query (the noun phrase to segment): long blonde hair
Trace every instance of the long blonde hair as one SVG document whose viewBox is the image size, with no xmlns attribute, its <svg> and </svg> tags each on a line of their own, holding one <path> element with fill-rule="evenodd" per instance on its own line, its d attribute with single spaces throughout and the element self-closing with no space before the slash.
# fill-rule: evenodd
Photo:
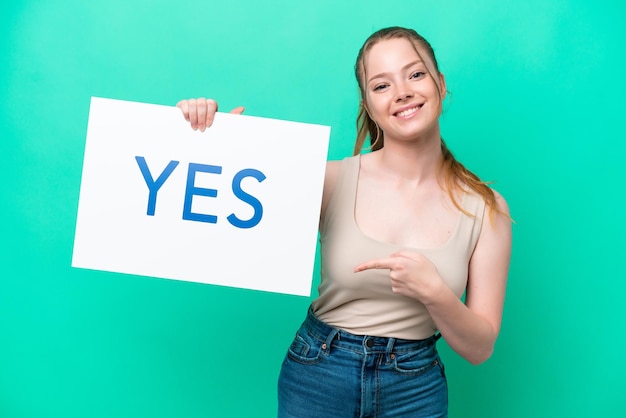
<svg viewBox="0 0 626 418">
<path fill-rule="evenodd" d="M 426 70 L 433 80 L 439 79 L 439 71 L 433 48 L 428 41 L 412 29 L 397 27 L 388 27 L 371 34 L 359 51 L 355 66 L 355 72 L 361 97 L 357 119 L 357 135 L 354 148 L 354 155 L 360 154 L 368 137 L 370 141 L 369 149 L 373 151 L 381 149 L 384 145 L 384 133 L 370 115 L 365 104 L 366 93 L 365 88 L 366 81 L 364 59 L 368 51 L 379 41 L 392 39 L 403 38 L 410 41 L 421 60 L 426 63 L 419 50 L 420 46 L 424 50 L 433 64 L 436 74 L 432 74 L 431 70 L 426 65 Z M 468 213 L 461 207 L 455 192 L 462 190 L 462 185 L 465 185 L 482 197 L 492 213 L 493 209 L 496 208 L 496 200 L 494 191 L 476 175 L 466 168 L 457 160 L 441 138 L 441 146 L 443 158 L 442 168 L 444 188 L 448 191 L 451 200 L 456 207 L 463 212 Z M 442 93 L 439 84 L 435 82 L 441 99 Z"/>
</svg>

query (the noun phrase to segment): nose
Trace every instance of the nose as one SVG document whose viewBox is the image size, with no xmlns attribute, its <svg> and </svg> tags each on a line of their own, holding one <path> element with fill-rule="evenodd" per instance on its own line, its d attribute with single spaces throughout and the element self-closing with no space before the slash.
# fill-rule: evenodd
<svg viewBox="0 0 626 418">
<path fill-rule="evenodd" d="M 408 93 L 404 93 L 400 95 L 399 94 L 396 100 L 398 102 L 406 101 L 412 97 L 412 95 Z"/>
<path fill-rule="evenodd" d="M 407 100 L 413 97 L 413 94 L 408 87 L 403 84 L 399 84 L 398 87 L 396 97 L 396 102 L 402 102 Z"/>
</svg>

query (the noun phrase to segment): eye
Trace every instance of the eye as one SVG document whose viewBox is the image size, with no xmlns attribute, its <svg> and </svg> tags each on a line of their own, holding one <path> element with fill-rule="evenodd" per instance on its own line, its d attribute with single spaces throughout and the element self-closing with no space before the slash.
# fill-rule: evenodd
<svg viewBox="0 0 626 418">
<path fill-rule="evenodd" d="M 425 72 L 421 71 L 416 71 L 412 73 L 410 77 L 412 79 L 419 79 L 425 76 Z"/>
<path fill-rule="evenodd" d="M 389 86 L 386 84 L 380 84 L 375 86 L 374 86 L 372 90 L 376 92 L 379 91 L 381 91 L 387 88 Z"/>
</svg>

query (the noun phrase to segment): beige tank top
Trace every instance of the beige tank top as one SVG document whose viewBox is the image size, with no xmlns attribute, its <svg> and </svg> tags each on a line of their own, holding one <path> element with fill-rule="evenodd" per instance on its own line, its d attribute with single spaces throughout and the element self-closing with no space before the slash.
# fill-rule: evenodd
<svg viewBox="0 0 626 418">
<path fill-rule="evenodd" d="M 424 305 L 415 299 L 392 293 L 387 270 L 368 270 L 358 273 L 352 272 L 355 266 L 367 260 L 388 256 L 404 247 L 383 243 L 368 237 L 359 230 L 354 217 L 355 202 L 360 165 L 360 156 L 355 156 L 344 160 L 333 192 L 320 225 L 321 259 L 321 282 L 319 288 L 319 297 L 313 301 L 313 309 L 317 317 L 329 324 L 354 334 L 409 339 L 424 339 L 434 334 L 437 329 Z M 469 262 L 480 233 L 485 203 L 479 195 L 467 192 L 462 199 L 462 208 L 475 216 L 473 218 L 460 212 L 454 229 L 448 241 L 440 247 L 425 249 L 414 248 L 434 263 L 443 279 L 459 298 L 463 295 L 467 283 Z"/>
</svg>

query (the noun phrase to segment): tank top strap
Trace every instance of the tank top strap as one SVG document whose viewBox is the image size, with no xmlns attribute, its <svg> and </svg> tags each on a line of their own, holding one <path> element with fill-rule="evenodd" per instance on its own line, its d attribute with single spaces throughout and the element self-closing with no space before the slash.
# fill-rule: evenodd
<svg viewBox="0 0 626 418">
<path fill-rule="evenodd" d="M 457 236 L 461 242 L 458 243 L 468 250 L 471 253 L 475 247 L 481 232 L 485 208 L 485 203 L 483 198 L 479 195 L 470 191 L 464 196 L 463 203 L 463 209 L 471 215 L 461 214 L 459 230 Z"/>
<path fill-rule="evenodd" d="M 360 166 L 360 155 L 349 157 L 342 160 L 339 173 L 323 219 L 320 225 L 320 229 L 321 233 L 330 228 L 335 221 L 343 222 L 348 221 L 353 214 Z"/>
</svg>

